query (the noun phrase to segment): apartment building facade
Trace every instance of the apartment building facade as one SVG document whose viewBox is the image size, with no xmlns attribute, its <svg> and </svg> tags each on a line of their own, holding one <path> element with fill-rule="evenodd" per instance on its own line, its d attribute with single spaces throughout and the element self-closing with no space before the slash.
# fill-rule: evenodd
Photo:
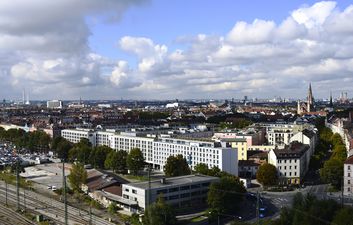
<svg viewBox="0 0 353 225">
<path fill-rule="evenodd" d="M 206 163 L 210 169 L 215 166 L 222 170 L 234 175 L 238 175 L 238 151 L 225 142 L 211 141 L 202 141 L 183 139 L 179 139 L 167 137 L 147 136 L 139 136 L 135 133 L 129 133 L 125 132 L 117 133 L 105 131 L 82 130 L 68 129 L 66 130 L 62 130 L 62 137 L 74 143 L 79 142 L 81 138 L 86 138 L 95 146 L 105 145 L 117 150 L 129 151 L 133 148 L 139 148 L 143 154 L 146 162 L 153 166 L 154 169 L 163 171 L 167 158 L 172 155 L 176 156 L 179 154 L 186 158 L 191 168 L 200 163 Z"/>
</svg>

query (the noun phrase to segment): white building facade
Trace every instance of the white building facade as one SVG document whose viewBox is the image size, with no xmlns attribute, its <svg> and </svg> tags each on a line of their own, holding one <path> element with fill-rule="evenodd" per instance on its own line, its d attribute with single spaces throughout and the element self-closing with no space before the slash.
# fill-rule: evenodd
<svg viewBox="0 0 353 225">
<path fill-rule="evenodd" d="M 344 187 L 343 194 L 346 196 L 353 196 L 353 156 L 350 156 L 344 163 Z"/>
<path fill-rule="evenodd" d="M 157 170 L 163 170 L 168 157 L 171 156 L 181 155 L 186 158 L 191 168 L 200 163 L 206 163 L 210 169 L 215 166 L 221 170 L 234 175 L 238 175 L 238 154 L 237 149 L 232 148 L 225 143 L 213 141 L 208 142 L 202 141 L 191 140 L 170 138 L 166 137 L 162 138 L 152 137 L 141 137 L 136 135 L 136 133 L 126 133 L 122 132 L 118 134 L 113 132 L 72 129 L 66 129 L 61 131 L 62 137 L 74 143 L 79 142 L 81 138 L 86 138 L 95 146 L 105 145 L 110 147 L 115 150 L 123 150 L 128 152 L 133 148 L 139 148 L 143 154 L 146 162 L 150 164 Z"/>
<path fill-rule="evenodd" d="M 186 206 L 191 204 L 195 206 L 199 204 L 205 204 L 207 199 L 207 195 L 209 187 L 212 183 L 219 181 L 219 178 L 202 175 L 189 175 L 185 176 L 181 176 L 177 177 L 165 178 L 158 180 L 151 181 L 150 185 L 146 182 L 141 182 L 125 184 L 122 185 L 122 197 L 127 200 L 136 202 L 139 208 L 129 208 L 128 211 L 139 212 L 143 212 L 149 204 L 153 203 L 157 200 L 159 196 L 164 198 L 165 202 L 175 207 L 181 207 Z"/>
<path fill-rule="evenodd" d="M 309 167 L 309 163 L 308 159 L 310 159 L 309 145 L 307 145 L 297 142 L 293 142 L 288 146 L 283 149 L 275 149 L 270 151 L 268 155 L 268 162 L 276 167 L 278 172 L 279 179 L 281 184 L 300 184 L 307 171 Z"/>
</svg>

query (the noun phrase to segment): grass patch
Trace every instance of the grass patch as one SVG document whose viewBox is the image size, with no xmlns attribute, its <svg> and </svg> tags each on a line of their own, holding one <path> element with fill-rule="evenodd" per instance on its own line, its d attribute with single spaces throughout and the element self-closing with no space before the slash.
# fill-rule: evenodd
<svg viewBox="0 0 353 225">
<path fill-rule="evenodd" d="M 3 170 L 1 174 L 0 172 L 0 180 L 2 180 L 9 184 L 14 185 L 16 185 L 16 176 L 14 174 L 4 171 Z M 19 177 L 19 184 L 21 188 L 31 188 L 33 184 L 32 181 L 28 181 L 21 177 Z"/>
</svg>

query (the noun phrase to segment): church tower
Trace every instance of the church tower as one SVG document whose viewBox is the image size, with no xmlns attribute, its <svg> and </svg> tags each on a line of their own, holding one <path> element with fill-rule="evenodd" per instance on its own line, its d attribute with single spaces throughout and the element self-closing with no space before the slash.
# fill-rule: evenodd
<svg viewBox="0 0 353 225">
<path fill-rule="evenodd" d="M 332 92 L 330 92 L 330 98 L 329 107 L 332 108 L 333 108 L 333 101 L 332 96 Z"/>
<path fill-rule="evenodd" d="M 312 92 L 311 82 L 309 85 L 309 87 L 307 99 L 307 112 L 310 112 L 314 110 L 314 100 Z"/>
</svg>

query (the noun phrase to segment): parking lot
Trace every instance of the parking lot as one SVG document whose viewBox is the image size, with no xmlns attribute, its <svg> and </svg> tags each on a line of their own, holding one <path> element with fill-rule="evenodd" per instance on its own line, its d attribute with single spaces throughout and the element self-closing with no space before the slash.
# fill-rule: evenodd
<svg viewBox="0 0 353 225">
<path fill-rule="evenodd" d="M 36 186 L 44 190 L 48 190 L 48 186 L 54 186 L 58 189 L 62 187 L 62 163 L 47 163 L 49 164 L 44 164 L 28 167 L 25 168 L 25 172 L 19 175 L 23 177 L 36 183 L 37 184 Z M 65 175 L 69 175 L 71 166 L 70 164 L 65 164 Z"/>
</svg>

